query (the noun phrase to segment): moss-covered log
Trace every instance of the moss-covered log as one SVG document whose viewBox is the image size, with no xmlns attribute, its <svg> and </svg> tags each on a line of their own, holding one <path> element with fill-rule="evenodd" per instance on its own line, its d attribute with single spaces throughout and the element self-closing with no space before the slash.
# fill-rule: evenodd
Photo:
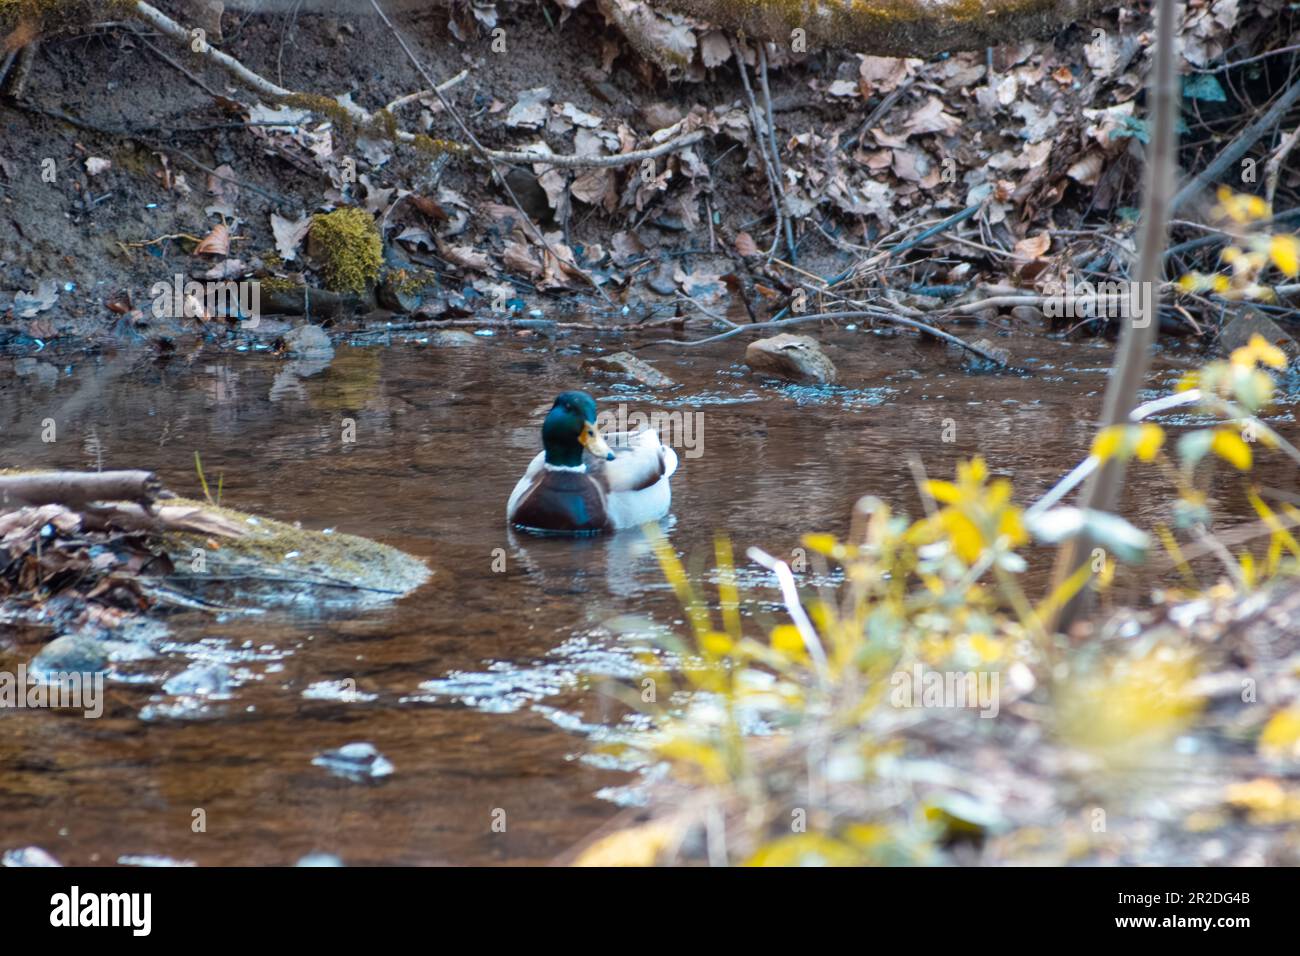
<svg viewBox="0 0 1300 956">
<path fill-rule="evenodd" d="M 648 0 L 652 6 L 701 18 L 728 30 L 744 32 L 749 38 L 772 41 L 798 50 L 797 41 L 802 40 L 808 51 L 835 48 L 880 55 L 929 56 L 943 52 L 978 49 L 1048 34 L 1105 6 L 1105 0 Z"/>
</svg>

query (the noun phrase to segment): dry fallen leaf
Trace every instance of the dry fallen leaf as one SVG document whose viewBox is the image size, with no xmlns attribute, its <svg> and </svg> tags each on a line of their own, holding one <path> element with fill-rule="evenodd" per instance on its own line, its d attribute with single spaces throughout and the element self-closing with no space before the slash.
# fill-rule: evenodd
<svg viewBox="0 0 1300 956">
<path fill-rule="evenodd" d="M 485 253 L 479 251 L 468 245 L 459 245 L 455 246 L 445 246 L 442 250 L 442 256 L 454 264 L 466 269 L 488 273 L 492 271 L 490 261 Z"/>
<path fill-rule="evenodd" d="M 311 225 L 311 217 L 305 215 L 295 222 L 279 216 L 275 213 L 271 213 L 271 224 L 277 252 L 286 261 L 294 260 L 297 256 L 299 248 Z"/>
<path fill-rule="evenodd" d="M 753 237 L 747 232 L 742 231 L 736 235 L 735 246 L 737 253 L 746 257 L 759 254 L 760 251 Z"/>
<path fill-rule="evenodd" d="M 224 256 L 228 255 L 230 242 L 229 228 L 224 224 L 218 224 L 212 230 L 195 248 L 193 255 L 213 255 Z"/>
<path fill-rule="evenodd" d="M 1095 151 L 1091 151 L 1082 158 L 1070 166 L 1067 170 L 1067 175 L 1079 183 L 1086 185 L 1096 185 L 1100 177 L 1104 163 L 1103 155 Z"/>
<path fill-rule="evenodd" d="M 526 245 L 515 241 L 509 241 L 505 245 L 502 257 L 503 262 L 507 269 L 513 272 L 525 274 L 532 278 L 541 277 L 543 270 L 541 262 L 536 259 Z"/>
<path fill-rule="evenodd" d="M 1050 247 L 1051 241 L 1050 235 L 1045 231 L 1035 236 L 1026 237 L 1015 245 L 1014 250 L 1017 256 L 1027 260 L 1036 260 L 1046 253 Z"/>
</svg>

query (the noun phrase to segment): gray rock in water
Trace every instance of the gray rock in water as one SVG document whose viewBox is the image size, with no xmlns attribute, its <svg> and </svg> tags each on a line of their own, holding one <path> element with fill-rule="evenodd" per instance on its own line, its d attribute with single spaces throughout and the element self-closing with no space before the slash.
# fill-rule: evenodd
<svg viewBox="0 0 1300 956">
<path fill-rule="evenodd" d="M 218 662 L 196 662 L 181 672 L 169 678 L 163 685 L 163 689 L 167 694 L 193 696 L 215 696 L 228 694 L 231 687 L 231 677 L 229 667 Z"/>
<path fill-rule="evenodd" d="M 828 384 L 835 382 L 837 373 L 833 362 L 825 354 L 816 340 L 808 336 L 783 333 L 754 341 L 746 349 L 745 362 L 754 372 L 772 375 L 792 381 Z"/>
<path fill-rule="evenodd" d="M 971 345 L 994 357 L 997 361 L 990 361 L 966 349 L 961 349 L 963 367 L 968 371 L 981 372 L 996 371 L 1010 364 L 1010 352 L 987 338 L 980 338 L 970 342 Z"/>
<path fill-rule="evenodd" d="M 28 671 L 39 680 L 51 680 L 61 673 L 100 673 L 107 667 L 108 655 L 102 643 L 84 635 L 68 635 L 57 638 L 44 646 L 32 661 Z"/>
<path fill-rule="evenodd" d="M 1290 367 L 1295 368 L 1300 360 L 1300 346 L 1291 335 L 1258 310 L 1246 307 L 1223 326 L 1218 339 L 1219 350 L 1226 356 L 1234 350 L 1248 345 L 1254 335 L 1259 335 L 1271 344 L 1277 346 L 1284 354 Z"/>
<path fill-rule="evenodd" d="M 314 325 L 303 325 L 292 330 L 283 337 L 285 348 L 289 355 L 311 357 L 318 357 L 332 356 L 334 349 L 328 335 L 321 327 Z"/>
<path fill-rule="evenodd" d="M 583 370 L 594 371 L 616 376 L 651 387 L 669 387 L 675 384 L 673 380 L 647 363 L 628 352 L 624 351 L 609 355 L 588 357 L 583 363 Z"/>
<path fill-rule="evenodd" d="M 322 767 L 334 774 L 356 782 L 383 778 L 393 773 L 394 767 L 390 761 L 377 751 L 373 744 L 366 742 L 352 742 L 336 750 L 324 752 L 313 759 L 312 764 Z"/>
<path fill-rule="evenodd" d="M 5 851 L 0 860 L 0 865 L 12 868 L 46 868 L 63 866 L 50 854 L 41 848 L 33 846 Z"/>
<path fill-rule="evenodd" d="M 429 344 L 436 347 L 445 348 L 472 347 L 482 344 L 481 338 L 463 330 L 450 329 L 434 331 L 429 337 Z"/>
</svg>

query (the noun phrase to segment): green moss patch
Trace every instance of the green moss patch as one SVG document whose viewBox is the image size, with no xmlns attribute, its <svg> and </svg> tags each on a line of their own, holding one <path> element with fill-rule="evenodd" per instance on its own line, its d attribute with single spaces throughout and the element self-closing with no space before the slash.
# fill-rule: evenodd
<svg viewBox="0 0 1300 956">
<path fill-rule="evenodd" d="M 309 235 L 311 253 L 320 263 L 326 286 L 330 291 L 363 293 L 368 285 L 376 280 L 383 262 L 382 240 L 371 216 L 363 210 L 355 207 L 346 207 L 329 213 L 314 215 Z"/>
</svg>

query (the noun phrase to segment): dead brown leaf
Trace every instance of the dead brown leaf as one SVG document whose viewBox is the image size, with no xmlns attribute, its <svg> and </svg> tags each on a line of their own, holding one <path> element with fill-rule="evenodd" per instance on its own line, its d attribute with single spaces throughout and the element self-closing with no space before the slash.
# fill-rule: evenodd
<svg viewBox="0 0 1300 956">
<path fill-rule="evenodd" d="M 223 223 L 216 225 L 208 235 L 195 248 L 193 255 L 208 255 L 227 256 L 229 252 L 230 240 L 229 228 Z"/>
</svg>

